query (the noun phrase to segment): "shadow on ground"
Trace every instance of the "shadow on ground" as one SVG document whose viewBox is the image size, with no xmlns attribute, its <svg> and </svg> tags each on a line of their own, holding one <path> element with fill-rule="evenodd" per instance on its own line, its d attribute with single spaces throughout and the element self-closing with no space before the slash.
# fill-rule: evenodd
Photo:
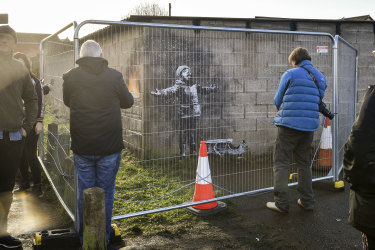
<svg viewBox="0 0 375 250">
<path fill-rule="evenodd" d="M 127 246 L 121 249 L 251 249 L 362 249 L 360 233 L 347 224 L 348 212 L 348 197 L 349 189 L 347 185 L 344 192 L 334 191 L 332 182 L 319 182 L 313 184 L 317 202 L 315 211 L 305 211 L 297 205 L 298 195 L 295 187 L 291 188 L 291 202 L 289 214 L 281 214 L 265 208 L 265 202 L 273 200 L 273 194 L 271 193 L 256 197 L 245 196 L 227 201 L 229 209 L 218 215 L 199 219 L 196 225 L 191 228 L 187 228 L 185 232 L 179 235 L 170 235 L 166 232 L 152 237 L 140 237 L 125 240 Z"/>
<path fill-rule="evenodd" d="M 220 214 L 209 217 L 200 217 L 193 226 L 188 226 L 178 234 L 172 234 L 167 230 L 161 231 L 157 235 L 151 236 L 138 235 L 132 238 L 124 238 L 125 246 L 120 249 L 361 249 L 360 233 L 347 224 L 348 210 L 348 197 L 349 189 L 346 185 L 345 192 L 334 191 L 332 182 L 319 182 L 314 184 L 314 189 L 317 202 L 315 210 L 311 212 L 304 210 L 297 205 L 298 194 L 295 187 L 291 188 L 291 204 L 289 213 L 281 214 L 265 208 L 265 202 L 273 200 L 273 194 L 271 193 L 255 197 L 244 196 L 226 201 L 228 205 L 228 209 Z M 48 229 L 65 228 L 72 225 L 66 218 L 62 218 L 60 213 L 56 211 L 56 204 L 47 199 L 36 198 L 26 193 L 16 194 L 11 208 L 9 230 L 13 234 L 22 239 L 24 249 L 28 250 L 32 248 L 33 231 L 39 231 Z"/>
</svg>

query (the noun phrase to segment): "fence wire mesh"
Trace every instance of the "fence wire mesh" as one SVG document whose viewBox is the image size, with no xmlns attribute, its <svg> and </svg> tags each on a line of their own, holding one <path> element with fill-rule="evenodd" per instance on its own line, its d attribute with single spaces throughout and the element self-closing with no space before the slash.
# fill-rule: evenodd
<svg viewBox="0 0 375 250">
<path fill-rule="evenodd" d="M 342 166 L 345 144 L 350 134 L 352 125 L 356 116 L 357 91 L 356 86 L 357 77 L 356 71 L 357 63 L 357 51 L 351 46 L 341 39 L 337 38 L 338 53 L 337 74 L 337 94 L 338 98 L 337 113 L 337 120 L 338 124 L 337 135 L 337 154 L 339 167 Z"/>
<path fill-rule="evenodd" d="M 104 56 L 109 62 L 109 66 L 121 72 L 130 91 L 135 99 L 134 107 L 122 111 L 123 123 L 123 138 L 126 148 L 117 178 L 116 189 L 115 218 L 125 218 L 155 210 L 159 211 L 182 207 L 193 198 L 195 180 L 206 177 L 196 175 L 200 140 L 207 141 L 208 156 L 215 196 L 217 200 L 273 188 L 273 152 L 277 129 L 272 123 L 276 112 L 273 101 L 282 74 L 289 68 L 288 56 L 295 47 L 306 47 L 311 54 L 313 65 L 327 77 L 327 88 L 324 100 L 331 108 L 333 92 L 333 41 L 330 36 L 308 34 L 241 31 L 228 29 L 216 30 L 198 30 L 193 27 L 181 29 L 174 27 L 146 27 L 122 23 L 113 25 L 84 24 L 78 44 L 90 39 L 97 41 L 102 47 Z M 72 42 L 67 43 L 59 41 L 65 50 L 54 49 L 50 54 L 45 54 L 45 77 L 48 81 L 55 79 L 54 91 L 49 101 L 51 115 L 65 134 L 69 129 L 69 110 L 61 105 L 61 78 L 63 73 L 74 66 Z M 313 175 L 314 180 L 332 178 L 332 159 L 328 158 L 329 164 L 320 164 L 318 159 L 324 157 L 318 151 L 322 141 L 332 145 L 332 130 L 324 132 L 322 126 L 315 134 L 311 151 Z M 292 160 L 290 169 L 291 177 L 289 182 L 293 185 L 298 179 L 297 168 Z M 67 178 L 65 171 L 57 171 L 65 183 Z M 45 45 L 55 48 L 52 42 Z M 342 70 L 356 70 L 349 64 L 350 68 Z M 352 86 L 349 78 L 346 84 Z M 325 121 L 321 115 L 322 125 Z"/>
<path fill-rule="evenodd" d="M 63 31 L 46 39 L 41 45 L 41 76 L 44 80 L 44 83 L 50 85 L 50 91 L 46 98 L 46 104 L 44 135 L 40 149 L 40 155 L 43 162 L 42 165 L 59 199 L 70 216 L 74 220 L 76 205 L 76 188 L 74 179 L 75 175 L 74 167 L 71 159 L 70 142 L 69 109 L 64 105 L 62 93 L 63 74 L 75 66 L 74 57 L 74 46 L 73 41 L 74 29 L 73 24 Z"/>
</svg>

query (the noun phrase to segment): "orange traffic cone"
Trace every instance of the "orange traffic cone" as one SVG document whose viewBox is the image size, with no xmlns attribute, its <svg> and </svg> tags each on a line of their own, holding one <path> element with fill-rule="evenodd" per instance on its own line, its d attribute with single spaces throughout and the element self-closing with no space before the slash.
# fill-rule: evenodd
<svg viewBox="0 0 375 250">
<path fill-rule="evenodd" d="M 194 196 L 193 198 L 193 202 L 206 200 L 215 198 L 213 190 L 211 174 L 209 166 L 207 151 L 206 142 L 202 141 L 201 143 L 197 171 Z M 187 208 L 191 213 L 198 215 L 209 215 L 214 214 L 226 208 L 226 203 L 218 201 L 193 206 Z"/>
<path fill-rule="evenodd" d="M 321 137 L 321 142 L 319 151 L 318 164 L 319 167 L 332 167 L 332 139 L 331 124 L 330 119 L 326 118 L 324 126 Z"/>
</svg>

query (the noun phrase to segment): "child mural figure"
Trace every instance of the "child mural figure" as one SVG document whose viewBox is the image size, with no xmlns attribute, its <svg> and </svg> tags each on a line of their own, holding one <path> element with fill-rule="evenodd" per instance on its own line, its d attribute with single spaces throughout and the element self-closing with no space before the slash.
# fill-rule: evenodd
<svg viewBox="0 0 375 250">
<path fill-rule="evenodd" d="M 178 109 L 178 115 L 180 123 L 179 147 L 181 156 L 186 156 L 186 146 L 189 142 L 190 154 L 197 152 L 196 151 L 196 140 L 195 142 L 197 121 L 201 114 L 201 107 L 199 103 L 198 94 L 209 94 L 218 90 L 218 87 L 212 85 L 207 87 L 203 87 L 198 84 L 190 82 L 192 76 L 190 67 L 183 65 L 177 68 L 175 85 L 161 90 L 151 91 L 152 95 L 168 97 L 169 98 L 176 98 L 172 101 L 180 105 Z"/>
</svg>

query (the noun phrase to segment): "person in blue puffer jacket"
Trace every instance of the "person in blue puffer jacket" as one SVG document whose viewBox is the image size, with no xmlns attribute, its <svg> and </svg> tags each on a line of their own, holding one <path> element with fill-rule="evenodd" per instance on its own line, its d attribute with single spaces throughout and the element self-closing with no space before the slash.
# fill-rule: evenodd
<svg viewBox="0 0 375 250">
<path fill-rule="evenodd" d="M 288 59 L 294 68 L 286 71 L 281 78 L 278 89 L 274 98 L 274 103 L 278 111 L 274 119 L 274 123 L 278 128 L 274 157 L 274 202 L 267 202 L 267 208 L 280 212 L 287 212 L 289 209 L 289 193 L 288 184 L 289 168 L 293 154 L 298 168 L 298 188 L 299 198 L 297 202 L 301 207 L 307 210 L 313 210 L 315 201 L 312 186 L 312 176 L 310 167 L 311 159 L 311 146 L 314 133 L 319 127 L 319 105 L 324 95 L 326 87 L 326 77 L 311 64 L 311 57 L 305 48 L 298 47 L 292 51 Z M 312 75 L 316 78 L 317 84 L 313 80 Z"/>
</svg>

